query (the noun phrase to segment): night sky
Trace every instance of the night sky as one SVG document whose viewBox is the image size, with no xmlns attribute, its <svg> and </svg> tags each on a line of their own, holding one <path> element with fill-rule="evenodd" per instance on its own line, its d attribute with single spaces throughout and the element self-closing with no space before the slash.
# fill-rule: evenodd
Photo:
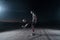
<svg viewBox="0 0 60 40">
<path fill-rule="evenodd" d="M 0 0 L 0 7 L 2 4 L 5 8 L 5 11 L 1 12 L 0 13 L 0 20 L 20 20 L 24 19 L 31 20 L 31 16 L 30 12 L 31 10 L 36 14 L 38 18 L 38 22 L 50 22 L 54 21 L 55 22 L 60 21 L 60 4 L 59 6 L 60 2 L 60 1 L 54 0 L 40 0 L 42 1 L 38 0 Z"/>
</svg>

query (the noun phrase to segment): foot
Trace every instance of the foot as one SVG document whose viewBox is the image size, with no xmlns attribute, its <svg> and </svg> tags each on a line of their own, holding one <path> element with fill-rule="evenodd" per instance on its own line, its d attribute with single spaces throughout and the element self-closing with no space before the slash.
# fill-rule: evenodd
<svg viewBox="0 0 60 40">
<path fill-rule="evenodd" d="M 32 36 L 35 36 L 35 33 L 32 33 Z"/>
</svg>

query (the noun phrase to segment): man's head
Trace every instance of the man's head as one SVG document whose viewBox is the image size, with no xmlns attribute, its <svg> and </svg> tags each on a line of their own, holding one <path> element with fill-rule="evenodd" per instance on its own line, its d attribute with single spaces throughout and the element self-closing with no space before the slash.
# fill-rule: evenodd
<svg viewBox="0 0 60 40">
<path fill-rule="evenodd" d="M 31 14 L 34 14 L 32 13 L 34 12 L 30 11 Z"/>
<path fill-rule="evenodd" d="M 28 20 L 24 19 L 21 21 L 25 23 L 25 22 Z"/>
</svg>

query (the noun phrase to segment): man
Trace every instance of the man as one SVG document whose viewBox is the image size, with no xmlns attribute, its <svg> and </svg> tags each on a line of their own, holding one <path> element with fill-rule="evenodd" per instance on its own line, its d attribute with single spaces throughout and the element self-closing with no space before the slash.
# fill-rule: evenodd
<svg viewBox="0 0 60 40">
<path fill-rule="evenodd" d="M 35 25 L 37 21 L 37 17 L 32 11 L 30 12 L 32 15 L 32 24 L 31 25 L 33 33 L 32 32 L 33 37 L 35 35 L 34 31 L 35 33 L 34 25 Z"/>
<path fill-rule="evenodd" d="M 23 24 L 21 27 L 25 29 L 28 25 L 27 21 L 28 20 L 24 19 L 22 20 Z"/>
</svg>

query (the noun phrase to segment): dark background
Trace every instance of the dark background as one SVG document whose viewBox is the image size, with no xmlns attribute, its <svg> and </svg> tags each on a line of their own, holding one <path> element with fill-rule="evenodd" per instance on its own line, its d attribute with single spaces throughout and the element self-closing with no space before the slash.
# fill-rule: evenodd
<svg viewBox="0 0 60 40">
<path fill-rule="evenodd" d="M 1 22 L 0 23 L 1 25 L 4 25 L 4 26 L 12 26 L 12 25 L 15 26 L 19 24 L 19 22 L 21 23 L 21 21 L 22 19 L 27 19 L 28 21 L 31 21 L 32 18 L 30 12 L 31 10 L 37 15 L 37 18 L 38 18 L 38 22 L 37 22 L 36 27 L 48 27 L 48 28 L 52 27 L 52 28 L 60 28 L 59 26 L 60 25 L 60 1 L 59 0 L 0 0 L 0 4 L 2 1 L 3 5 L 7 5 L 8 9 L 6 12 L 3 13 L 0 13 L 0 20 Z M 15 25 L 14 23 L 16 23 Z M 47 26 L 50 26 L 50 27 Z M 15 21 L 13 22 L 13 21 Z M 1 15 L 2 14 L 2 15 Z M 19 21 L 19 22 L 18 21 Z M 13 28 L 14 28 L 14 27 Z"/>
</svg>

